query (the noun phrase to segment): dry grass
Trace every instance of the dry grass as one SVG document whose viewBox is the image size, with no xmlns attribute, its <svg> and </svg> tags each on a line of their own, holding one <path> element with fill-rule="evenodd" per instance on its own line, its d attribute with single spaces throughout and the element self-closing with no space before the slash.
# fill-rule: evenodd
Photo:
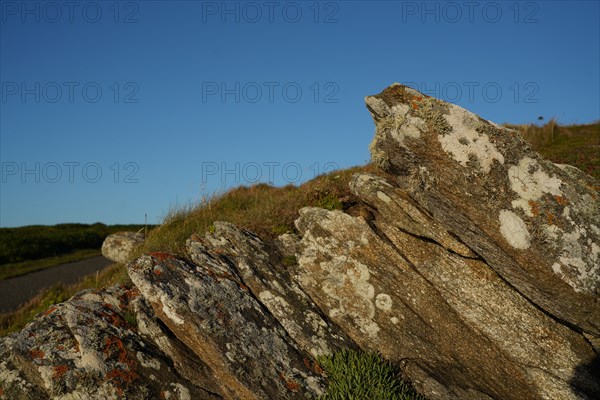
<svg viewBox="0 0 600 400">
<path fill-rule="evenodd" d="M 546 158 L 555 163 L 572 165 L 599 180 L 600 180 L 600 122 L 589 124 L 564 126 L 558 125 L 553 118 L 543 126 L 527 125 L 504 125 L 511 128 L 519 130 L 526 141 L 531 144 L 534 149 Z"/>
<path fill-rule="evenodd" d="M 215 221 L 227 221 L 249 230 L 267 241 L 287 232 L 295 232 L 294 221 L 298 216 L 298 209 L 307 206 L 316 206 L 331 209 L 347 209 L 357 202 L 349 190 L 349 181 L 354 173 L 363 171 L 378 174 L 382 174 L 374 165 L 368 165 L 334 172 L 320 176 L 298 187 L 290 185 L 283 187 L 275 187 L 264 184 L 235 188 L 224 194 L 216 196 L 200 204 L 171 211 L 162 225 L 149 233 L 145 246 L 137 252 L 164 251 L 179 254 L 184 254 L 185 241 L 194 233 L 202 234 L 208 230 Z"/>
</svg>

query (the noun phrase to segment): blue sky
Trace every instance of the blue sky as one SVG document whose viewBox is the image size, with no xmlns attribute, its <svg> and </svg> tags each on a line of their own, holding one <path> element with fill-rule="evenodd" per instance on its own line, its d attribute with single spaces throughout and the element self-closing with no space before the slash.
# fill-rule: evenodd
<svg viewBox="0 0 600 400">
<path fill-rule="evenodd" d="M 256 2 L 188 1 L 121 1 L 25 2 L 0 0 L 0 163 L 0 227 L 68 222 L 143 223 L 145 213 L 150 223 L 158 223 L 171 207 L 196 203 L 204 196 L 234 186 L 268 180 L 278 185 L 303 182 L 320 172 L 362 164 L 369 159 L 368 147 L 375 127 L 364 105 L 364 96 L 377 93 L 393 82 L 406 83 L 429 94 L 458 104 L 496 122 L 527 123 L 554 116 L 561 123 L 587 123 L 600 119 L 600 10 L 598 1 L 448 2 L 378 1 L 260 1 Z"/>
</svg>

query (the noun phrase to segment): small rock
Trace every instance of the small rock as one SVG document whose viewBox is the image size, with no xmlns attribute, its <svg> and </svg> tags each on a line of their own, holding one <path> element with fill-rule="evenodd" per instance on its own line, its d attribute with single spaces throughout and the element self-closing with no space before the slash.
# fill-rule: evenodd
<svg viewBox="0 0 600 400">
<path fill-rule="evenodd" d="M 109 235 L 104 241 L 102 245 L 102 255 L 108 259 L 115 262 L 124 263 L 128 262 L 133 250 L 144 243 L 144 234 L 140 232 L 127 232 L 119 232 Z"/>
</svg>

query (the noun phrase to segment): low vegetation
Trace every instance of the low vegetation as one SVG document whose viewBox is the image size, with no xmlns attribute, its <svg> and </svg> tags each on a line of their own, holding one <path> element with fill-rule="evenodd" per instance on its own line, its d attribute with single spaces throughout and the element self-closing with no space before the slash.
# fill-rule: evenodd
<svg viewBox="0 0 600 400">
<path fill-rule="evenodd" d="M 201 234 L 210 230 L 215 221 L 224 221 L 233 223 L 249 230 L 266 240 L 272 239 L 284 233 L 295 231 L 294 221 L 298 216 L 298 209 L 307 206 L 320 207 L 330 209 L 348 210 L 356 204 L 356 200 L 349 190 L 349 181 L 355 172 L 383 173 L 370 164 L 365 166 L 336 171 L 316 178 L 299 186 L 274 187 L 266 184 L 260 184 L 248 187 L 243 186 L 231 190 L 224 194 L 215 196 L 202 204 L 173 210 L 169 213 L 162 225 L 150 232 L 143 248 L 139 249 L 139 253 L 153 251 L 165 251 L 184 255 L 185 241 L 194 233 Z"/>
<path fill-rule="evenodd" d="M 348 400 L 355 399 L 384 400 L 425 400 L 422 396 L 415 393 L 411 386 L 402 381 L 398 368 L 377 354 L 359 352 L 351 350 L 342 350 L 330 356 L 320 357 L 318 361 L 320 365 L 328 375 L 329 386 L 326 394 L 320 397 L 320 400 Z"/>
<path fill-rule="evenodd" d="M 557 124 L 555 120 L 551 120 L 543 126 L 529 125 L 514 125 L 506 124 L 506 126 L 519 130 L 526 141 L 531 144 L 534 149 L 546 158 L 555 163 L 572 165 L 600 181 L 600 122 L 590 124 L 562 126 Z"/>
</svg>

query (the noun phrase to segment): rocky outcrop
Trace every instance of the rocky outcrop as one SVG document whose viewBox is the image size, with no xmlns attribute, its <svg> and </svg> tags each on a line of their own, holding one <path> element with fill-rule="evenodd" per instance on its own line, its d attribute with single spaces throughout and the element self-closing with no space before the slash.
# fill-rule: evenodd
<svg viewBox="0 0 600 400">
<path fill-rule="evenodd" d="M 133 287 L 84 292 L 40 315 L 21 332 L 0 340 L 0 398 L 110 398 L 275 399 L 316 398 L 325 391 L 327 379 L 315 358 L 347 347 L 377 352 L 397 365 L 427 399 L 600 399 L 599 347 L 600 339 L 600 184 L 575 168 L 551 164 L 529 149 L 517 134 L 448 103 L 433 99 L 399 84 L 365 100 L 377 126 L 371 149 L 373 158 L 383 170 L 379 175 L 356 173 L 349 186 L 356 200 L 353 213 L 303 207 L 296 222 L 297 234 L 286 234 L 269 243 L 229 223 L 216 222 L 209 233 L 188 238 L 185 254 L 148 253 L 127 265 Z"/>
<path fill-rule="evenodd" d="M 112 261 L 120 263 L 125 263 L 129 261 L 133 251 L 144 243 L 144 234 L 140 232 L 127 232 L 118 232 L 107 236 L 102 245 L 101 251 L 104 257 Z"/>
<path fill-rule="evenodd" d="M 131 399 L 170 398 L 181 399 L 213 399 L 220 398 L 201 386 L 192 384 L 175 368 L 170 354 L 160 349 L 178 341 L 163 330 L 155 327 L 154 338 L 145 339 L 137 330 L 138 321 L 156 320 L 149 307 L 133 307 L 132 302 L 143 303 L 137 289 L 128 290 L 116 287 L 105 290 L 81 292 L 67 302 L 50 308 L 38 317 L 18 334 L 4 338 L 0 343 L 0 398 L 29 400 L 55 398 L 98 399 L 124 398 Z M 186 356 L 180 347 L 173 352 L 182 357 Z M 202 367 L 195 371 L 202 377 Z"/>
</svg>

